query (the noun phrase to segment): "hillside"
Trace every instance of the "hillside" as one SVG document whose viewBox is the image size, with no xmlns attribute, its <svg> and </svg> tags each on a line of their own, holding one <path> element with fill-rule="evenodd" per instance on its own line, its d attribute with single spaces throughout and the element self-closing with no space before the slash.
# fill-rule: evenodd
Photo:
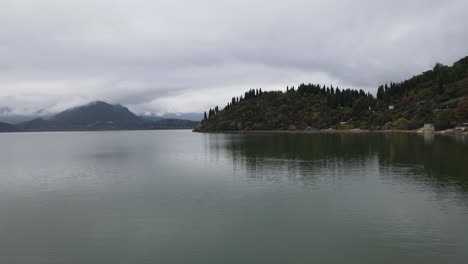
<svg viewBox="0 0 468 264">
<path fill-rule="evenodd" d="M 17 128 L 15 126 L 5 123 L 0 122 L 0 132 L 16 132 L 17 130 Z"/>
<path fill-rule="evenodd" d="M 176 119 L 162 119 L 153 121 L 141 118 L 133 113 L 127 108 L 121 105 L 114 105 L 100 101 L 96 101 L 85 105 L 68 109 L 53 116 L 47 119 L 42 118 L 38 118 L 12 126 L 19 131 L 84 131 L 107 130 L 129 130 L 144 129 L 167 128 L 194 128 L 200 122 Z"/>
<path fill-rule="evenodd" d="M 432 69 L 403 82 L 386 84 L 379 87 L 376 97 L 361 90 L 340 89 L 332 86 L 328 87 L 316 84 L 302 84 L 297 87 L 287 88 L 285 92 L 279 91 L 264 92 L 260 89 L 250 90 L 242 96 L 234 98 L 222 110 L 217 107 L 209 110 L 202 122 L 195 130 L 201 132 L 253 130 L 279 130 L 324 129 L 330 128 L 341 129 L 349 129 L 356 128 L 373 130 L 392 129 L 416 129 L 421 127 L 426 123 L 434 123 L 435 127 L 440 130 L 450 128 L 468 120 L 468 56 L 449 66 L 438 64 Z"/>
<path fill-rule="evenodd" d="M 127 108 L 119 104 L 113 105 L 100 101 L 95 101 L 85 105 L 69 109 L 51 117 L 48 121 L 61 124 L 73 126 L 99 126 L 104 123 L 106 124 L 112 123 L 116 128 L 121 127 L 137 127 L 142 125 L 142 120 L 134 114 Z"/>
<path fill-rule="evenodd" d="M 55 130 L 96 130 L 119 129 L 138 129 L 144 127 L 144 121 L 128 110 L 127 108 L 120 105 L 113 105 L 100 101 L 96 101 L 85 105 L 68 109 L 53 116 L 48 119 L 43 119 L 39 118 L 31 121 L 19 124 L 18 126 L 21 130 L 30 131 Z"/>
</svg>

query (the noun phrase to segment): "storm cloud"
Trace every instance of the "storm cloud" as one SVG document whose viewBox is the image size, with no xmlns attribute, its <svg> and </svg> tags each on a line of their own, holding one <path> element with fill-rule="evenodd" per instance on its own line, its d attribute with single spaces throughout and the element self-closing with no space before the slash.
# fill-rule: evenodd
<svg viewBox="0 0 468 264">
<path fill-rule="evenodd" d="M 401 0 L 387 1 L 365 0 L 320 1 L 308 0 L 274 1 L 269 0 L 207 1 L 82 0 L 78 1 L 50 0 L 1 0 L 0 8 L 0 108 L 9 109 L 9 113 L 28 114 L 39 110 L 54 112 L 94 100 L 102 100 L 126 105 L 138 113 L 199 112 L 215 105 L 223 106 L 233 96 L 237 96 L 251 88 L 275 90 L 305 82 L 332 84 L 341 88 L 358 88 L 373 92 L 380 83 L 403 80 L 430 68 L 437 62 L 449 64 L 468 54 L 468 2 L 464 0 L 435 1 L 431 0 Z"/>
</svg>

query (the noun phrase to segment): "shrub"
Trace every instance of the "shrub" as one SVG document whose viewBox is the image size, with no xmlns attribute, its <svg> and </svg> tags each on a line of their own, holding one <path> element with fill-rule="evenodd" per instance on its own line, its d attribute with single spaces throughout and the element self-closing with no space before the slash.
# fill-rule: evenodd
<svg viewBox="0 0 468 264">
<path fill-rule="evenodd" d="M 356 128 L 353 126 L 355 125 L 349 124 L 343 124 L 341 125 L 340 125 L 338 129 L 341 130 L 348 130 Z"/>
<path fill-rule="evenodd" d="M 422 127 L 423 127 L 424 124 L 418 120 L 417 119 L 413 119 L 410 121 L 409 122 L 407 126 L 407 129 L 411 130 L 418 129 Z"/>
<path fill-rule="evenodd" d="M 468 119 L 468 99 L 466 99 L 464 100 L 458 104 L 457 109 L 456 107 L 455 114 L 456 116 L 459 121 L 467 121 Z"/>
<path fill-rule="evenodd" d="M 426 109 L 423 108 L 415 113 L 408 125 L 407 128 L 407 129 L 411 129 L 409 130 L 420 128 L 425 124 L 434 122 L 433 114 L 432 110 Z"/>
<path fill-rule="evenodd" d="M 408 128 L 409 121 L 405 118 L 402 117 L 393 122 L 393 126 L 392 126 L 394 129 L 405 130 Z"/>
<path fill-rule="evenodd" d="M 453 120 L 454 122 L 454 117 L 453 110 L 444 110 L 439 112 L 435 115 L 434 122 L 434 128 L 437 130 L 445 130 L 454 126 L 451 124 Z"/>
</svg>

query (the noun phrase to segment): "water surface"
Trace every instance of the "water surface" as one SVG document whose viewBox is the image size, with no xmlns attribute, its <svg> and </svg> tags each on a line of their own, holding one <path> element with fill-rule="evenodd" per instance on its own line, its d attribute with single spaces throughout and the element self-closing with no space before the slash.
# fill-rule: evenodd
<svg viewBox="0 0 468 264">
<path fill-rule="evenodd" d="M 180 131 L 169 131 L 30 133 L 0 134 L 0 263 L 308 263 L 468 263 L 468 138 L 462 137 L 404 134 L 254 134 L 201 134 Z"/>
</svg>

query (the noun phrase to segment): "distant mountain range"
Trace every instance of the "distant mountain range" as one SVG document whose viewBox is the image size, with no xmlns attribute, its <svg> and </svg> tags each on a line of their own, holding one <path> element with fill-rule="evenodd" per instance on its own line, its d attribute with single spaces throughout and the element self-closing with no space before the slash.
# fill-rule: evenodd
<svg viewBox="0 0 468 264">
<path fill-rule="evenodd" d="M 160 118 L 156 120 L 138 116 L 133 113 L 127 108 L 119 104 L 115 105 L 100 101 L 95 101 L 82 106 L 71 108 L 52 116 L 48 118 L 36 118 L 32 120 L 13 125 L 5 123 L 0 123 L 0 132 L 31 131 L 86 131 L 109 130 L 129 130 L 146 129 L 169 128 L 195 128 L 200 123 L 197 121 L 169 118 Z"/>
<path fill-rule="evenodd" d="M 203 113 L 199 113 L 190 112 L 186 113 L 166 113 L 162 115 L 161 114 L 161 118 L 166 119 L 181 119 L 186 120 L 199 121 L 203 119 Z"/>
<path fill-rule="evenodd" d="M 1 123 L 0 121 L 0 132 L 16 132 L 17 130 L 18 129 L 14 126 L 10 124 L 5 123 Z"/>
</svg>

